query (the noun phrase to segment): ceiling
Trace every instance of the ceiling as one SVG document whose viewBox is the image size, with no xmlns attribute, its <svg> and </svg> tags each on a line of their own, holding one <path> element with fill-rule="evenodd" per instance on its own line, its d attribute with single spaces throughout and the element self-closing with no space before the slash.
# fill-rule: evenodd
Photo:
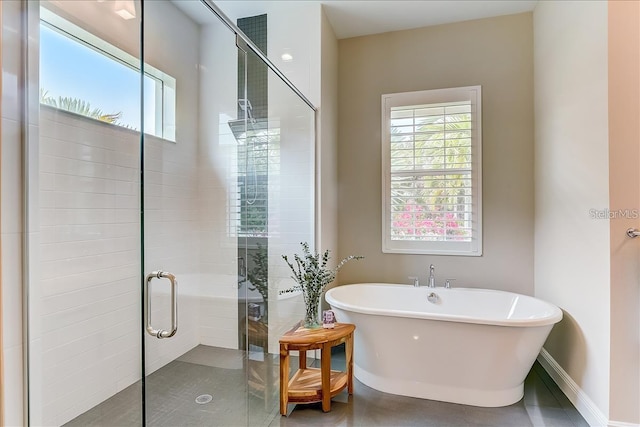
<svg viewBox="0 0 640 427">
<path fill-rule="evenodd" d="M 371 1 L 349 0 L 322 0 L 326 14 L 338 39 L 409 29 L 442 24 L 532 11 L 538 0 L 419 0 Z"/>
<path fill-rule="evenodd" d="M 324 7 L 325 12 L 338 39 L 410 29 L 470 20 L 532 11 L 539 0 L 341 0 L 318 0 Z M 268 1 L 246 0 L 214 0 L 224 12 L 239 16 L 249 16 L 265 12 Z M 174 4 L 191 16 L 196 22 L 203 23 L 213 18 L 211 14 L 204 12 L 199 2 L 172 0 Z M 273 0 L 286 3 L 301 0 Z"/>
<path fill-rule="evenodd" d="M 316 0 L 321 3 L 338 39 L 354 37 L 470 20 L 532 11 L 538 0 L 375 0 Z M 247 16 L 263 11 L 266 1 L 214 0 L 226 13 L 233 11 L 232 15 Z M 212 14 L 203 11 L 203 6 L 197 2 L 172 0 L 174 4 L 183 10 L 197 22 L 202 23 L 214 18 Z M 283 2 L 297 0 L 273 0 Z"/>
</svg>

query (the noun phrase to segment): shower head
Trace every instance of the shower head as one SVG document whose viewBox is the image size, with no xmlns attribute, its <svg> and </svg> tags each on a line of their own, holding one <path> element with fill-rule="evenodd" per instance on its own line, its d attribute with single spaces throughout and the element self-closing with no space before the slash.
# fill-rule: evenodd
<svg viewBox="0 0 640 427">
<path fill-rule="evenodd" d="M 260 124 L 258 124 L 256 119 L 252 115 L 252 106 L 250 100 L 245 98 L 240 98 L 237 102 L 240 109 L 245 112 L 247 120 L 245 126 L 245 120 L 241 119 L 229 121 L 228 124 L 236 139 L 237 140 L 245 137 L 244 133 L 248 130 L 257 130 L 261 128 Z"/>
<path fill-rule="evenodd" d="M 231 130 L 236 140 L 238 141 L 245 138 L 246 130 L 248 130 L 248 123 L 243 119 L 239 119 L 237 120 L 231 120 L 227 123 Z"/>
<path fill-rule="evenodd" d="M 254 132 L 262 130 L 267 129 L 267 124 L 265 120 L 259 120 L 253 119 L 249 120 L 239 119 L 237 120 L 231 120 L 227 122 L 234 136 L 237 141 L 244 140 L 247 138 L 247 131 Z M 254 135 L 253 133 L 248 135 Z"/>
</svg>

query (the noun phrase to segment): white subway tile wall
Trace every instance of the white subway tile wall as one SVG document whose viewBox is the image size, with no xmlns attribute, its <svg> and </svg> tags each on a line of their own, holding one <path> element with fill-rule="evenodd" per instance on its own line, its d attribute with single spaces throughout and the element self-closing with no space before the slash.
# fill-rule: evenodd
<svg viewBox="0 0 640 427">
<path fill-rule="evenodd" d="M 229 348 L 238 348 L 238 241 L 236 229 L 238 225 L 235 206 L 240 200 L 237 185 L 238 145 L 227 122 L 237 118 L 237 81 L 238 51 L 233 34 L 219 22 L 201 26 L 199 59 L 200 63 L 199 83 L 200 92 L 207 95 L 200 96 L 198 105 L 200 142 L 197 163 L 199 198 L 200 207 L 198 221 L 198 229 L 202 236 L 199 257 L 201 263 L 200 336 L 201 344 Z"/>
<path fill-rule="evenodd" d="M 43 425 L 62 424 L 140 379 L 140 238 L 138 162 L 139 137 L 137 133 L 43 106 L 40 111 L 40 261 L 37 266 L 39 276 L 40 316 L 36 316 L 36 298 L 32 297 L 31 316 L 33 326 L 41 328 L 41 353 L 32 351 L 32 360 L 40 359 L 42 374 L 40 387 L 32 387 L 41 399 Z"/>
<path fill-rule="evenodd" d="M 141 378 L 140 362 L 140 236 L 138 162 L 139 134 L 70 114 L 43 108 L 41 112 L 41 154 L 42 158 L 40 198 L 42 240 L 40 248 L 42 347 L 42 423 L 61 425 Z M 147 337 L 147 373 L 153 372 L 200 343 L 237 348 L 237 313 L 236 292 L 225 292 L 235 280 L 235 265 L 228 257 L 214 257 L 231 272 L 221 272 L 204 265 L 200 248 L 216 240 L 216 230 L 202 230 L 200 219 L 210 216 L 200 191 L 211 191 L 197 183 L 195 140 L 182 146 L 147 136 L 145 142 L 145 245 L 146 273 L 161 268 L 178 276 L 179 332 L 170 341 Z M 169 328 L 169 289 L 167 280 L 154 279 L 152 283 L 152 320 L 156 328 Z M 236 247 L 229 244 L 227 252 L 235 255 Z M 223 192 L 227 183 L 223 182 L 217 192 Z M 216 286 L 225 281 L 228 286 Z"/>
</svg>

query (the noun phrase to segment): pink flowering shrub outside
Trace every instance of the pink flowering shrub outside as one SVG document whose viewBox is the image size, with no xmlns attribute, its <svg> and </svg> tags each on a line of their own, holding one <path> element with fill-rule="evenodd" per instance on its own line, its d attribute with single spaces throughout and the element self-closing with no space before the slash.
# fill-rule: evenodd
<svg viewBox="0 0 640 427">
<path fill-rule="evenodd" d="M 467 229 L 462 229 L 465 220 L 460 218 L 456 218 L 456 214 L 452 212 L 432 211 L 426 210 L 423 206 L 410 202 L 405 204 L 403 212 L 397 212 L 392 215 L 394 219 L 392 223 L 395 234 L 393 237 L 399 240 L 410 240 L 415 237 L 434 237 L 434 240 L 450 240 L 455 241 L 466 240 L 470 237 Z"/>
</svg>

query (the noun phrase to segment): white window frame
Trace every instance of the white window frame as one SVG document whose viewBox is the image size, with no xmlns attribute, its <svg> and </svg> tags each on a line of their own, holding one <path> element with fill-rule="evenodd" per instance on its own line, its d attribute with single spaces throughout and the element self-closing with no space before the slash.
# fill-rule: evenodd
<svg viewBox="0 0 640 427">
<path fill-rule="evenodd" d="M 144 62 L 144 74 L 157 82 L 154 108 L 155 114 L 155 129 L 150 131 L 145 128 L 145 133 L 172 142 L 176 142 L 176 79 Z M 80 43 L 109 58 L 125 65 L 140 73 L 140 59 L 122 50 L 71 22 L 65 19 L 44 7 L 40 7 L 40 19 L 43 24 L 76 42 Z"/>
<path fill-rule="evenodd" d="M 382 144 L 382 253 L 419 254 L 471 256 L 482 256 L 482 147 L 481 86 L 462 87 L 389 94 L 382 94 Z M 472 237 L 470 242 L 440 241 L 391 240 L 391 111 L 393 107 L 457 102 L 470 100 L 472 113 L 471 170 L 472 198 Z M 420 176 L 420 171 L 415 174 Z"/>
</svg>

